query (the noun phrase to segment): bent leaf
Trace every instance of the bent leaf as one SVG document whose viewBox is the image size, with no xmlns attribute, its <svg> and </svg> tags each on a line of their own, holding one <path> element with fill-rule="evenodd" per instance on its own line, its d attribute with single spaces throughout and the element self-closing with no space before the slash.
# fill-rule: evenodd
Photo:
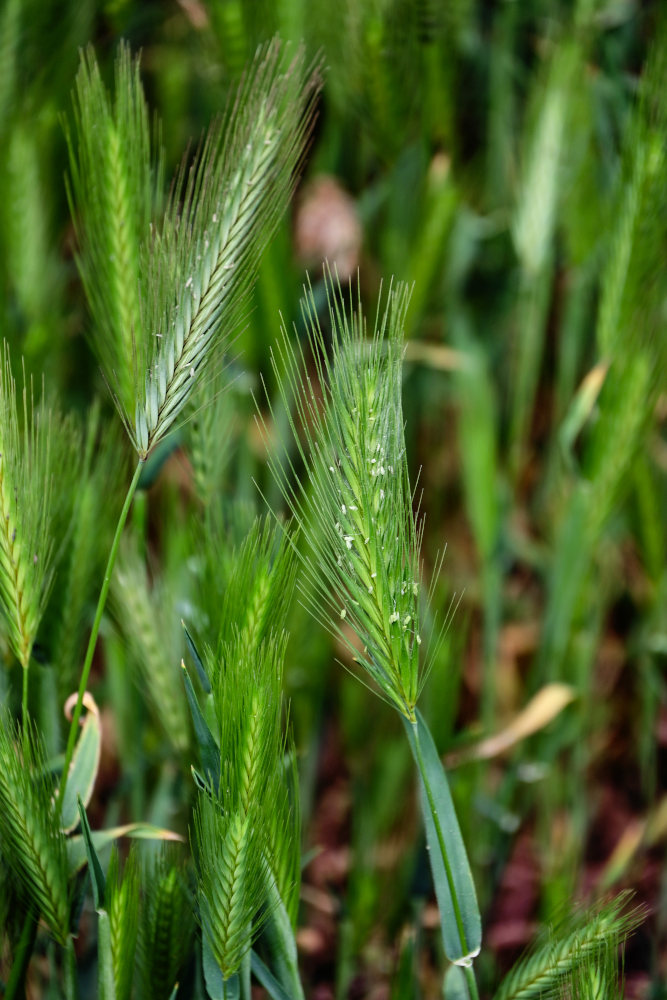
<svg viewBox="0 0 667 1000">
<path fill-rule="evenodd" d="M 187 646 L 193 659 L 199 679 L 205 694 L 211 694 L 211 684 L 209 678 L 194 640 L 185 622 L 181 619 L 181 624 L 184 631 Z"/>
<path fill-rule="evenodd" d="M 220 757 L 220 750 L 202 712 L 187 669 L 183 661 L 181 661 L 187 699 L 192 716 L 196 739 L 199 746 L 202 766 L 207 780 L 213 788 L 217 789 L 220 779 L 221 768 Z"/>
<path fill-rule="evenodd" d="M 253 950 L 251 953 L 251 963 L 252 971 L 257 980 L 267 991 L 272 1000 L 291 1000 L 291 994 L 286 992 L 261 959 Z"/>
<path fill-rule="evenodd" d="M 79 824 L 78 798 L 80 798 L 85 809 L 89 803 L 98 773 L 101 753 L 101 724 L 99 710 L 92 695 L 85 691 L 83 699 L 87 712 L 71 762 L 61 810 L 61 826 L 64 832 L 71 833 Z M 77 694 L 75 693 L 67 699 L 65 706 L 65 715 L 71 718 L 71 710 L 77 699 Z"/>
<path fill-rule="evenodd" d="M 99 914 L 105 909 L 106 882 L 92 838 L 91 832 L 85 809 L 80 799 L 76 803 L 81 822 L 82 830 L 82 839 L 86 858 L 88 862 L 93 891 L 95 907 Z"/>
<path fill-rule="evenodd" d="M 175 832 L 145 823 L 132 823 L 91 833 L 91 842 L 95 850 L 99 852 L 118 838 L 125 836 L 138 839 L 150 839 L 164 841 L 174 841 L 183 842 L 184 838 Z M 86 848 L 82 835 L 78 835 L 68 838 L 67 843 L 68 869 L 70 877 L 83 869 L 87 861 Z"/>
</svg>

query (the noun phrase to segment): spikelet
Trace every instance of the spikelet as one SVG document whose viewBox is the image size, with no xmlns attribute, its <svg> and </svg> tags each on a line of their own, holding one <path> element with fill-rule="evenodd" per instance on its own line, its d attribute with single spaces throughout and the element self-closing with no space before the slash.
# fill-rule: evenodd
<svg viewBox="0 0 667 1000">
<path fill-rule="evenodd" d="M 642 921 L 645 915 L 641 908 L 627 910 L 629 894 L 623 893 L 613 900 L 589 911 L 571 915 L 566 923 L 556 932 L 551 931 L 527 957 L 517 963 L 505 978 L 493 1000 L 546 1000 L 563 996 L 563 991 L 575 983 L 582 972 L 592 983 L 596 965 L 607 966 L 609 953 L 615 958 L 618 953 L 618 946 Z"/>
<path fill-rule="evenodd" d="M 161 587 L 157 584 L 150 588 L 145 568 L 135 551 L 128 545 L 122 548 L 112 586 L 112 602 L 114 610 L 140 672 L 152 706 L 173 746 L 181 753 L 189 747 L 189 726 L 186 702 L 182 696 L 179 671 L 182 635 L 172 597 L 167 586 Z"/>
<path fill-rule="evenodd" d="M 294 591 L 296 570 L 295 558 L 287 539 L 270 518 L 256 520 L 241 546 L 233 553 L 233 566 L 222 601 L 218 642 L 218 663 L 222 661 L 222 645 L 233 642 L 235 635 L 240 634 L 243 647 L 248 655 L 252 655 L 268 637 L 271 631 L 277 632 L 286 627 L 288 614 Z M 217 670 L 215 661 L 211 669 Z"/>
<path fill-rule="evenodd" d="M 70 164 L 68 192 L 80 248 L 77 262 L 93 318 L 91 339 L 104 373 L 122 412 L 133 412 L 139 376 L 136 370 L 135 344 L 142 339 L 140 299 L 142 292 L 140 245 L 150 237 L 150 227 L 158 210 L 162 182 L 162 156 L 152 150 L 148 111 L 140 81 L 138 60 L 132 60 L 127 45 L 121 45 L 115 67 L 115 95 L 113 101 L 105 90 L 93 50 L 89 47 L 82 55 L 74 98 L 74 133 L 66 127 Z"/>
<path fill-rule="evenodd" d="M 0 839 L 3 857 L 17 877 L 27 897 L 36 904 L 52 935 L 63 945 L 68 938 L 70 905 L 67 881 L 68 876 L 65 839 L 55 820 L 51 789 L 45 777 L 47 770 L 43 749 L 29 724 L 25 722 L 21 736 L 4 713 L 0 718 Z"/>
<path fill-rule="evenodd" d="M 186 180 L 183 171 L 168 206 L 163 225 L 145 260 L 148 290 L 144 322 L 147 338 L 138 348 L 141 369 L 146 373 L 143 392 L 136 406 L 134 440 L 139 456 L 144 456 L 163 437 L 185 406 L 210 357 L 217 336 L 237 311 L 239 303 L 254 280 L 262 246 L 275 228 L 288 203 L 310 125 L 312 103 L 318 85 L 314 74 L 304 83 L 302 54 L 286 67 L 279 46 L 275 43 L 256 60 L 226 120 L 211 129 Z"/>
<path fill-rule="evenodd" d="M 255 650 L 248 649 L 239 631 L 232 641 L 223 647 L 223 665 L 215 674 L 213 695 L 222 770 L 218 789 L 200 793 L 192 836 L 198 876 L 198 894 L 203 933 L 225 979 L 236 973 L 254 938 L 270 911 L 269 884 L 276 883 L 293 913 L 292 859 L 298 850 L 288 802 L 282 774 L 285 744 L 282 728 L 281 684 L 286 642 L 286 635 L 271 635 Z M 284 823 L 279 830 L 276 825 L 277 814 Z"/>
<path fill-rule="evenodd" d="M 141 912 L 138 948 L 139 981 L 141 986 L 140 995 L 143 1000 L 169 1000 L 192 941 L 194 924 L 191 899 L 181 870 L 173 863 L 169 854 L 162 852 L 153 863 L 147 866 L 144 874 L 145 896 Z"/>
<path fill-rule="evenodd" d="M 375 681 L 382 695 L 410 720 L 420 691 L 419 656 L 420 644 L 418 590 L 420 533 L 414 518 L 406 464 L 401 397 L 402 329 L 409 296 L 404 285 L 390 290 L 385 310 L 378 317 L 373 337 L 366 342 L 364 317 L 346 304 L 340 289 L 330 276 L 327 285 L 333 342 L 329 358 L 311 291 L 303 307 L 323 396 L 321 405 L 285 332 L 273 364 L 287 411 L 296 406 L 293 430 L 306 471 L 307 490 L 293 486 L 290 456 L 273 453 L 268 461 L 287 501 L 311 548 L 305 566 L 304 595 L 316 618 L 348 645 L 357 661 Z M 361 653 L 351 641 L 348 625 L 364 645 Z"/>
<path fill-rule="evenodd" d="M 53 498 L 52 482 L 56 469 L 67 477 L 76 475 L 76 438 L 71 425 L 49 410 L 43 398 L 35 405 L 31 385 L 23 388 L 21 413 L 17 403 L 15 382 L 11 373 L 9 354 L 5 344 L 0 365 L 0 600 L 11 646 L 22 666 L 26 670 L 51 585 L 55 555 L 52 537 L 57 523 L 67 519 L 62 497 Z"/>
<path fill-rule="evenodd" d="M 113 849 L 106 882 L 106 902 L 108 911 L 113 972 L 115 991 L 115 1000 L 129 1000 L 134 976 L 134 959 L 137 936 L 139 899 L 139 878 L 136 851 L 131 851 L 125 864 L 121 878 L 118 851 Z"/>
</svg>

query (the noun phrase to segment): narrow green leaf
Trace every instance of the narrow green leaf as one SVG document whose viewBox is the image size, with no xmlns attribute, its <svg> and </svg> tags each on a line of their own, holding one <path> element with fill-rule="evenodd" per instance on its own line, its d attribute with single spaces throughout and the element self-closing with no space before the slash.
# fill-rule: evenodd
<svg viewBox="0 0 667 1000">
<path fill-rule="evenodd" d="M 417 711 L 414 725 L 402 717 L 420 779 L 420 798 L 435 889 L 440 912 L 444 949 L 451 962 L 467 965 L 479 952 L 481 945 L 481 921 L 473 879 L 445 773 L 432 737 L 421 713 Z"/>
<path fill-rule="evenodd" d="M 418 981 L 417 968 L 417 957 L 419 950 L 417 939 L 417 916 L 415 913 L 414 924 L 407 933 L 402 934 L 400 952 L 392 978 L 390 1000 L 420 1000 L 421 994 Z"/>
<path fill-rule="evenodd" d="M 127 836 L 131 838 L 167 841 L 183 841 L 182 837 L 172 831 L 154 826 L 146 823 L 132 823 L 99 831 L 89 832 L 91 842 L 95 850 L 99 852 L 119 837 Z M 67 847 L 68 870 L 70 877 L 83 868 L 87 862 L 86 844 L 82 835 L 67 838 Z"/>
<path fill-rule="evenodd" d="M 251 953 L 251 959 L 252 971 L 258 981 L 267 991 L 272 1000 L 294 1000 L 293 995 L 286 992 L 261 959 L 253 950 Z"/>
<path fill-rule="evenodd" d="M 250 952 L 246 952 L 241 962 L 238 975 L 239 984 L 240 1000 L 252 1000 L 251 973 L 251 963 Z"/>
<path fill-rule="evenodd" d="M 203 715 L 195 692 L 185 664 L 181 662 L 187 698 L 193 721 L 195 733 L 200 750 L 201 760 L 205 775 L 212 787 L 217 788 L 220 780 L 220 750 Z"/>
<path fill-rule="evenodd" d="M 196 786 L 202 792 L 208 795 L 212 794 L 210 786 L 200 771 L 193 766 L 191 766 L 191 773 Z"/>
<path fill-rule="evenodd" d="M 203 933 L 202 938 L 202 965 L 207 994 L 210 1000 L 224 1000 L 225 995 L 224 991 L 225 987 L 221 971 L 216 961 L 209 943 L 207 935 Z"/>
<path fill-rule="evenodd" d="M 81 799 L 78 799 L 78 807 L 81 820 L 82 836 L 89 865 L 96 911 L 100 912 L 104 908 L 106 887 L 105 878 L 94 845 L 86 812 Z"/>
<path fill-rule="evenodd" d="M 36 936 L 38 923 L 38 913 L 34 910 L 30 910 L 26 914 L 20 938 L 18 944 L 15 948 L 10 976 L 4 988 L 3 996 L 4 1000 L 18 1000 L 25 995 L 25 981 Z"/>
<path fill-rule="evenodd" d="M 303 1000 L 304 994 L 299 975 L 296 942 L 291 921 L 274 876 L 267 865 L 267 898 L 269 911 L 264 932 L 267 937 L 272 956 L 272 963 L 276 971 L 278 980 L 285 989 L 289 989 L 292 1000 Z"/>
<path fill-rule="evenodd" d="M 79 821 L 78 800 L 80 799 L 84 808 L 89 804 L 99 768 L 101 752 L 101 726 L 99 712 L 93 698 L 87 692 L 84 696 L 84 703 L 88 711 L 78 739 L 70 767 L 60 818 L 61 826 L 64 832 L 68 833 L 77 828 Z"/>
<path fill-rule="evenodd" d="M 210 695 L 211 691 L 211 685 L 200 655 L 193 639 L 183 619 L 181 622 L 185 635 L 187 645 L 196 667 L 200 682 L 205 693 Z"/>
<path fill-rule="evenodd" d="M 64 982 L 65 1000 L 79 1000 L 76 955 L 73 940 L 70 936 L 65 949 L 64 964 Z"/>
</svg>

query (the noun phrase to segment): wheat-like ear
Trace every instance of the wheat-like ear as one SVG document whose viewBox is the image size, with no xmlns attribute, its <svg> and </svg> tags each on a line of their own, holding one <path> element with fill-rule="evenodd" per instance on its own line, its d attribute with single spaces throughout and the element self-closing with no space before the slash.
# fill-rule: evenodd
<svg viewBox="0 0 667 1000">
<path fill-rule="evenodd" d="M 172 593 L 158 581 L 150 588 L 145 567 L 136 550 L 131 544 L 122 546 L 119 561 L 112 585 L 112 605 L 132 655 L 132 661 L 136 662 L 153 708 L 173 746 L 181 753 L 186 751 L 189 745 L 189 721 L 186 703 L 182 695 L 180 672 L 182 633 Z"/>
<path fill-rule="evenodd" d="M 0 600 L 12 649 L 26 671 L 51 584 L 55 552 L 53 539 L 54 519 L 59 521 L 60 506 L 53 497 L 52 482 L 55 472 L 69 477 L 76 459 L 76 436 L 72 425 L 50 410 L 43 397 L 35 404 L 32 385 L 25 383 L 20 404 L 11 370 L 8 348 L 5 343 L 0 360 Z"/>
<path fill-rule="evenodd" d="M 241 636 L 241 644 L 246 654 L 252 656 L 272 632 L 277 633 L 287 625 L 287 618 L 294 593 L 296 576 L 296 561 L 290 537 L 269 517 L 255 521 L 241 546 L 233 553 L 233 567 L 222 599 L 217 649 L 218 661 L 213 663 L 214 677 L 221 660 L 220 655 L 224 645 L 234 641 L 235 636 Z"/>
<path fill-rule="evenodd" d="M 106 885 L 114 984 L 115 988 L 115 1000 L 129 1000 L 134 976 L 134 960 L 137 935 L 139 903 L 139 871 L 136 850 L 131 850 L 121 876 L 117 849 L 113 849 Z"/>
<path fill-rule="evenodd" d="M 547 1000 L 560 997 L 576 982 L 585 983 L 586 975 L 600 963 L 603 970 L 607 967 L 609 954 L 617 957 L 619 944 L 643 921 L 645 914 L 641 908 L 627 909 L 629 893 L 622 893 L 615 899 L 588 912 L 576 913 L 555 932 L 550 930 L 527 957 L 517 963 L 505 978 L 493 1000 Z"/>
<path fill-rule="evenodd" d="M 312 72 L 305 78 L 302 52 L 288 66 L 279 45 L 275 43 L 258 55 L 226 118 L 208 133 L 188 174 L 182 171 L 172 194 L 161 230 L 146 252 L 147 295 L 142 319 L 146 336 L 138 351 L 140 369 L 145 372 L 144 388 L 136 406 L 134 440 L 139 455 L 143 457 L 168 430 L 184 408 L 209 359 L 214 338 L 229 336 L 228 324 L 255 278 L 263 246 L 287 207 L 312 119 L 312 105 L 319 86 L 317 73 Z"/>
<path fill-rule="evenodd" d="M 145 893 L 140 919 L 138 950 L 139 978 L 143 1000 L 169 1000 L 190 947 L 194 931 L 192 903 L 183 872 L 169 853 L 162 852 L 154 862 L 146 867 L 143 878 Z"/>
<path fill-rule="evenodd" d="M 74 131 L 65 124 L 70 163 L 68 194 L 80 246 L 77 261 L 92 315 L 91 339 L 107 380 L 123 413 L 133 413 L 138 388 L 135 344 L 142 339 L 141 301 L 143 276 L 140 267 L 140 247 L 150 236 L 150 227 L 157 214 L 163 182 L 162 152 L 153 150 L 148 111 L 139 75 L 139 59 L 132 59 L 128 47 L 122 43 L 116 60 L 114 97 L 110 97 L 103 84 L 93 49 L 89 47 L 82 55 L 74 96 Z"/>
<path fill-rule="evenodd" d="M 25 721 L 21 736 L 4 713 L 0 718 L 0 835 L 3 857 L 17 876 L 28 899 L 35 903 L 54 937 L 64 945 L 69 933 L 69 917 L 70 905 L 67 881 L 68 876 L 65 839 L 55 819 L 51 787 L 46 779 L 47 767 L 43 749 L 29 723 Z"/>
<path fill-rule="evenodd" d="M 373 336 L 367 340 L 363 313 L 345 295 L 329 273 L 326 283 L 332 336 L 331 350 L 326 344 L 312 291 L 308 291 L 302 308 L 323 396 L 318 400 L 305 370 L 304 358 L 293 347 L 285 331 L 274 358 L 274 368 L 286 411 L 295 410 L 292 428 L 306 471 L 301 479 L 309 488 L 300 487 L 288 452 L 271 451 L 269 463 L 286 500 L 307 541 L 310 550 L 304 561 L 308 586 L 305 595 L 315 617 L 347 644 L 357 661 L 374 680 L 382 696 L 411 720 L 420 689 L 419 566 L 420 533 L 413 513 L 406 458 L 401 398 L 401 374 L 403 325 L 410 293 L 404 285 L 391 288 L 383 310 L 379 307 Z M 362 653 L 351 643 L 348 628 L 354 631 L 364 647 Z"/>
<path fill-rule="evenodd" d="M 195 814 L 194 832 L 198 874 L 198 899 L 203 933 L 225 980 L 230 979 L 238 970 L 244 956 L 251 947 L 253 936 L 253 924 L 262 902 L 264 881 L 258 832 L 255 826 L 255 809 L 250 815 L 238 810 L 231 812 L 225 811 L 217 801 L 201 794 Z"/>
<path fill-rule="evenodd" d="M 220 667 L 214 671 L 209 663 L 222 773 L 215 789 L 200 794 L 193 832 L 193 845 L 198 874 L 198 895 L 203 933 L 226 980 L 237 972 L 243 957 L 274 903 L 269 897 L 269 882 L 277 883 L 291 905 L 291 859 L 284 844 L 293 832 L 288 800 L 282 801 L 284 778 L 282 772 L 285 747 L 282 724 L 281 682 L 287 636 L 270 634 L 258 647 L 249 647 L 245 634 L 238 630 L 231 642 L 222 645 Z M 285 824 L 279 831 L 276 827 L 276 808 Z"/>
</svg>

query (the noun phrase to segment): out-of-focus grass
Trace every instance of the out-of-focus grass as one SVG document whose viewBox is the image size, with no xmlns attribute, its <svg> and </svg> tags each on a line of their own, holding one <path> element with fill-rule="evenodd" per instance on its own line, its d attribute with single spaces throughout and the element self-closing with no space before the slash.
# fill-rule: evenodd
<svg viewBox="0 0 667 1000">
<path fill-rule="evenodd" d="M 90 322 L 75 271 L 64 187 L 65 149 L 59 117 L 68 111 L 79 46 L 92 40 L 108 73 L 120 37 L 139 50 L 149 97 L 162 118 L 169 166 L 224 102 L 256 45 L 276 32 L 324 52 L 328 76 L 301 192 L 325 174 L 348 195 L 362 241 L 337 248 L 360 267 L 362 295 L 374 302 L 381 273 L 413 282 L 405 386 L 407 433 L 420 506 L 426 513 L 425 574 L 431 574 L 439 548 L 449 546 L 436 593 L 445 611 L 454 592 L 461 601 L 423 706 L 442 752 L 497 731 L 547 681 L 567 681 L 577 699 L 548 730 L 494 761 L 463 764 L 451 781 L 493 940 L 503 943 L 494 922 L 509 859 L 528 842 L 534 878 L 517 910 L 516 946 L 526 943 L 530 920 L 549 916 L 569 897 L 594 890 L 621 820 L 650 818 L 664 792 L 661 759 L 667 641 L 665 385 L 667 205 L 665 199 L 665 34 L 658 4 L 547 0 L 513 3 L 345 0 L 334 11 L 320 0 L 78 3 L 63 3 L 56 24 L 35 0 L 6 0 L 0 12 L 0 173 L 4 194 L 0 211 L 0 310 L 5 338 L 77 408 L 85 411 L 102 385 L 83 336 Z M 404 754 L 390 720 L 368 715 L 368 695 L 331 670 L 331 646 L 296 606 L 286 671 L 300 757 L 305 830 L 320 830 L 329 779 L 339 783 L 344 804 L 330 820 L 350 847 L 336 876 L 311 876 L 333 903 L 340 940 L 303 945 L 312 978 L 338 982 L 338 996 L 353 995 L 355 976 L 410 982 L 413 934 L 433 938 L 415 901 L 427 896 L 420 857 L 411 854 L 389 873 L 383 859 L 400 857 L 412 819 Z M 193 592 L 225 567 L 263 503 L 252 478 L 276 506 L 253 416 L 260 373 L 272 394 L 269 353 L 282 317 L 300 336 L 297 302 L 307 256 L 317 296 L 318 258 L 298 243 L 305 197 L 265 254 L 251 309 L 240 320 L 232 387 L 214 427 L 227 451 L 216 470 L 215 552 L 196 551 L 200 510 L 191 428 L 186 426 L 157 463 L 136 545 L 150 555 L 151 576 L 141 581 L 152 655 L 167 656 L 175 641 L 160 619 L 166 608 L 187 619 Z M 123 815 L 182 825 L 190 794 L 122 636 L 131 623 L 123 613 L 110 619 L 97 679 L 109 709 L 109 765 L 97 806 L 110 822 Z M 65 587 L 73 597 L 66 641 L 79 651 L 89 585 L 77 573 L 100 562 L 108 529 L 100 530 L 95 553 L 76 529 Z M 79 500 L 78 526 L 109 504 L 104 455 Z M 664 904 L 655 888 L 655 948 L 642 967 L 656 985 L 664 971 Z M 640 844 L 615 871 L 616 882 L 643 885 L 646 859 Z M 323 206 L 315 237 L 335 256 L 339 204 Z M 7 701 L 16 702 L 17 677 L 7 674 L 0 686 Z M 44 698 L 60 689 L 43 666 Z M 608 809 L 607 841 L 596 842 Z M 306 901 L 305 925 L 318 925 Z M 49 662 L 50 624 L 43 645 Z M 488 986 L 497 974 L 487 961 Z"/>
</svg>

